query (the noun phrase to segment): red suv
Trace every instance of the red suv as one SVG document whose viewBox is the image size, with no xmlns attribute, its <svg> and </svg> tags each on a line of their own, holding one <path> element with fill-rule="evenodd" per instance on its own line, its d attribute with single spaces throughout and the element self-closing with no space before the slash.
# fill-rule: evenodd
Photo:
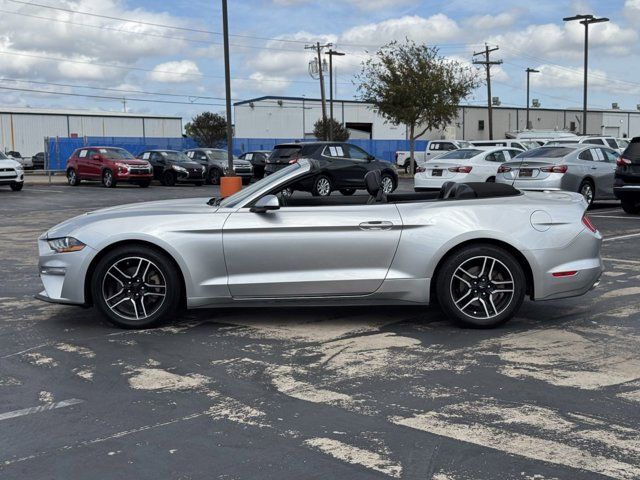
<svg viewBox="0 0 640 480">
<path fill-rule="evenodd" d="M 96 181 L 101 181 L 104 187 L 110 188 L 115 187 L 118 182 L 125 182 L 137 184 L 141 187 L 145 188 L 149 186 L 153 178 L 153 171 L 149 162 L 135 158 L 132 154 L 123 149 L 115 147 L 85 147 L 76 150 L 68 160 L 66 172 L 69 185 L 76 186 L 83 180 Z"/>
</svg>

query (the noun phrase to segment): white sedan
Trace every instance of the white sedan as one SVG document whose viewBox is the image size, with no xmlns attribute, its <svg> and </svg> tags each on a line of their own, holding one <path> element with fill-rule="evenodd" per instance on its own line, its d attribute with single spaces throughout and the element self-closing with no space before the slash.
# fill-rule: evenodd
<svg viewBox="0 0 640 480">
<path fill-rule="evenodd" d="M 464 148 L 448 152 L 422 164 L 418 169 L 414 177 L 414 191 L 441 189 L 443 183 L 449 181 L 458 182 L 494 182 L 499 166 L 504 162 L 510 160 L 523 151 L 515 148 L 495 147 L 473 147 Z"/>
</svg>

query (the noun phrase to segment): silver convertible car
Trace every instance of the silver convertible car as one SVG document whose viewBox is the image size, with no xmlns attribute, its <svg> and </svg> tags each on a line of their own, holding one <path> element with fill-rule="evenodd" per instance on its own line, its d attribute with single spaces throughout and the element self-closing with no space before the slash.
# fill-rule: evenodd
<svg viewBox="0 0 640 480">
<path fill-rule="evenodd" d="M 303 159 L 222 200 L 187 199 L 131 204 L 87 213 L 55 226 L 39 238 L 39 267 L 44 289 L 37 298 L 52 302 L 96 307 L 115 325 L 130 328 L 148 327 L 173 317 L 179 307 L 200 308 L 223 306 L 330 305 L 426 305 L 435 300 L 449 317 L 467 326 L 491 327 L 513 318 L 526 295 L 535 301 L 583 295 L 597 283 L 603 269 L 600 257 L 601 235 L 584 214 L 587 204 L 580 194 L 568 192 L 522 192 L 510 186 L 490 183 L 446 183 L 438 193 L 383 194 L 380 171 L 369 172 L 365 178 L 368 195 L 325 198 L 281 193 L 319 169 L 314 160 Z"/>
</svg>

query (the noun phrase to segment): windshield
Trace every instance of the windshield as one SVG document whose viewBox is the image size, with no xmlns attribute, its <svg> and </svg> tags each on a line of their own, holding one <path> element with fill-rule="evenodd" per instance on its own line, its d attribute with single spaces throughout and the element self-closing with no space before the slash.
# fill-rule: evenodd
<svg viewBox="0 0 640 480">
<path fill-rule="evenodd" d="M 560 158 L 565 156 L 575 149 L 564 147 L 556 147 L 550 146 L 548 147 L 541 147 L 530 150 L 523 152 L 518 155 L 518 159 L 531 158 Z"/>
<path fill-rule="evenodd" d="M 629 141 L 625 139 L 617 139 L 617 142 L 620 148 L 622 149 L 626 148 L 629 144 Z"/>
<path fill-rule="evenodd" d="M 540 145 L 538 142 L 534 141 L 520 141 L 518 142 L 528 150 L 534 149 L 539 147 Z"/>
<path fill-rule="evenodd" d="M 437 157 L 439 159 L 469 159 L 483 152 L 482 150 L 474 149 L 458 149 L 460 150 L 455 150 L 444 154 Z"/>
<path fill-rule="evenodd" d="M 135 158 L 132 154 L 127 151 L 123 149 L 110 149 L 100 148 L 99 153 L 103 156 L 110 159 L 133 159 Z"/>
<path fill-rule="evenodd" d="M 4 153 L 0 151 L 0 159 L 8 159 L 8 158 Z"/>
<path fill-rule="evenodd" d="M 301 168 L 299 163 L 295 163 L 263 178 L 238 192 L 224 199 L 220 203 L 220 207 L 232 207 L 240 203 L 258 191 L 272 184 L 274 185 L 284 177 L 288 175 L 295 170 Z"/>
<path fill-rule="evenodd" d="M 473 146 L 470 142 L 466 141 L 463 141 L 461 140 L 457 142 L 460 148 L 468 148 Z"/>
<path fill-rule="evenodd" d="M 205 151 L 208 156 L 212 159 L 217 160 L 227 160 L 227 152 L 223 150 L 215 150 L 211 149 Z"/>
<path fill-rule="evenodd" d="M 182 152 L 174 151 L 163 151 L 159 153 L 165 158 L 173 162 L 181 163 L 192 162 L 192 161 L 187 155 Z"/>
</svg>

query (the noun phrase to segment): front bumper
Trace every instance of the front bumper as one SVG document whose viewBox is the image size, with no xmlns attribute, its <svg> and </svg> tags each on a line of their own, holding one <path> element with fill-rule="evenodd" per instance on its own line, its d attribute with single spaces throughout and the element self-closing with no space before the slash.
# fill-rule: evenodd
<svg viewBox="0 0 640 480">
<path fill-rule="evenodd" d="M 640 199 L 640 184 L 636 185 L 632 185 L 614 186 L 613 189 L 614 195 L 617 199 L 621 200 L 634 199 Z"/>
<path fill-rule="evenodd" d="M 85 296 L 85 279 L 91 262 L 97 252 L 89 246 L 80 251 L 60 254 L 52 251 L 45 239 L 38 239 L 39 261 L 38 265 L 40 278 L 45 289 L 35 297 L 48 302 L 76 305 L 87 305 L 87 300 Z"/>
<path fill-rule="evenodd" d="M 0 176 L 0 185 L 10 185 L 18 183 L 23 183 L 24 181 L 24 174 L 22 171 L 18 171 L 17 170 L 16 175 L 8 176 Z"/>
</svg>

